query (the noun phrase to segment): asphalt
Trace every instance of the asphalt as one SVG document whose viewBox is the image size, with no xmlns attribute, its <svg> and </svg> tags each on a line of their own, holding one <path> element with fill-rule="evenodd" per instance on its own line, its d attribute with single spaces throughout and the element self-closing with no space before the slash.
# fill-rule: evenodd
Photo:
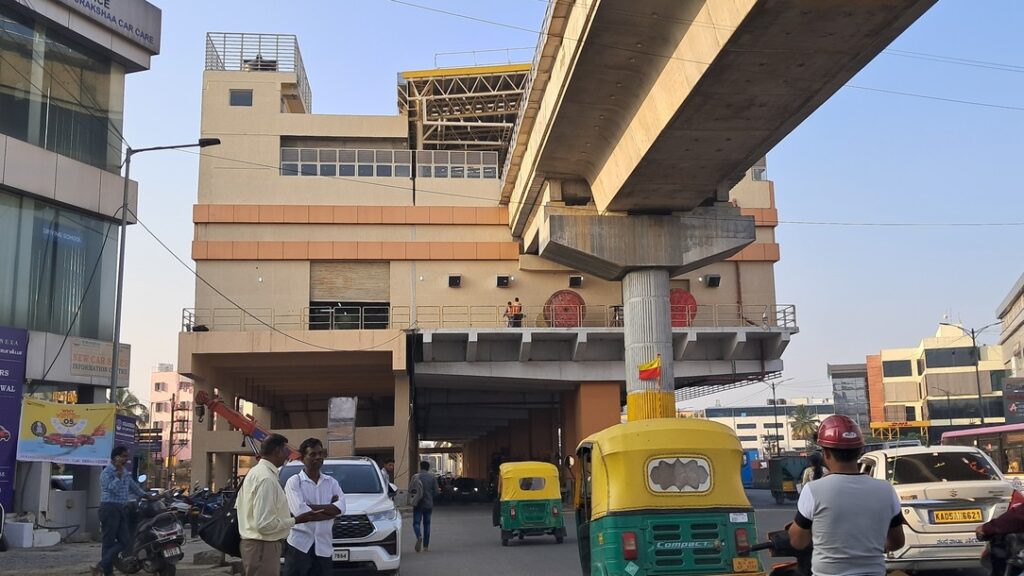
<svg viewBox="0 0 1024 576">
<path fill-rule="evenodd" d="M 552 536 L 528 538 L 522 541 L 515 541 L 508 547 L 501 547 L 499 532 L 491 523 L 491 509 L 488 504 L 440 506 L 434 510 L 432 525 L 432 536 L 429 552 L 415 553 L 411 517 L 403 517 L 402 552 L 402 576 L 478 576 L 483 573 L 492 576 L 543 576 L 554 574 L 570 576 L 580 574 L 575 528 L 569 522 L 567 538 L 563 544 L 557 544 Z M 37 576 L 74 576 L 90 574 L 89 568 L 99 558 L 99 544 L 64 544 L 51 548 L 12 550 L 0 554 L 0 575 Z M 797 506 L 792 502 L 777 506 L 767 491 L 751 490 L 748 495 L 755 509 L 759 540 L 763 540 L 769 531 L 780 529 L 793 518 Z M 191 564 L 193 554 L 209 549 L 203 542 L 195 541 L 185 545 L 186 560 L 179 565 L 178 576 L 218 575 L 231 573 L 229 569 Z M 957 576 L 984 576 L 980 571 L 956 572 Z M 785 560 L 762 557 L 765 567 Z M 952 576 L 954 572 L 937 573 L 933 576 Z"/>
</svg>

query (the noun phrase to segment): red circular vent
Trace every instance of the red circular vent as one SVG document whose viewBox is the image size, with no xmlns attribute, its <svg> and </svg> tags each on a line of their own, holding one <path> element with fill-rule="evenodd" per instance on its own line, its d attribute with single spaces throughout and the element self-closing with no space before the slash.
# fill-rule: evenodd
<svg viewBox="0 0 1024 576">
<path fill-rule="evenodd" d="M 580 327 L 586 314 L 585 302 L 579 294 L 571 290 L 561 290 L 552 294 L 545 304 L 543 311 L 544 318 L 551 327 Z"/>
<path fill-rule="evenodd" d="M 697 312 L 697 303 L 695 298 L 689 291 L 679 288 L 670 289 L 671 323 L 672 327 L 685 327 L 690 326 Z"/>
</svg>

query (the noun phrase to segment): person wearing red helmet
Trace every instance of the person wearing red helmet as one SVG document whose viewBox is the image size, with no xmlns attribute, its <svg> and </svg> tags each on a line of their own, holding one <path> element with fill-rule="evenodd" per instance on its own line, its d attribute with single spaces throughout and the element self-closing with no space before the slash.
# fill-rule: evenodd
<svg viewBox="0 0 1024 576">
<path fill-rule="evenodd" d="M 904 544 L 903 523 L 899 498 L 890 483 L 859 474 L 858 464 L 865 442 L 859 426 L 847 416 L 833 415 L 825 419 L 818 428 L 816 442 L 822 448 L 825 464 L 831 474 L 805 486 L 800 495 L 796 517 L 788 528 L 791 544 L 799 550 L 813 544 L 812 569 L 814 576 L 885 576 L 885 552 L 902 548 Z"/>
</svg>

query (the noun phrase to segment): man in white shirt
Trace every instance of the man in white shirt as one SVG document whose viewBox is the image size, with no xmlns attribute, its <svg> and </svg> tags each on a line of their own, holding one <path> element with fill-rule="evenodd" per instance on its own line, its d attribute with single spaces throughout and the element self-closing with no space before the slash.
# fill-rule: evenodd
<svg viewBox="0 0 1024 576">
<path fill-rule="evenodd" d="M 287 461 L 289 452 L 286 438 L 278 434 L 271 434 L 262 443 L 260 460 L 245 477 L 236 501 L 241 541 L 240 545 L 244 576 L 280 576 L 281 542 L 294 526 L 322 518 L 324 512 L 313 510 L 291 517 L 287 501 L 278 476 L 280 467 Z"/>
<path fill-rule="evenodd" d="M 319 512 L 318 521 L 293 527 L 288 535 L 285 553 L 284 576 L 330 576 L 332 569 L 332 540 L 333 518 L 345 513 L 344 493 L 336 479 L 320 473 L 326 455 L 321 440 L 310 437 L 301 444 L 299 450 L 304 467 L 299 473 L 288 479 L 285 486 L 285 491 L 291 512 L 297 516 L 312 512 Z"/>
</svg>

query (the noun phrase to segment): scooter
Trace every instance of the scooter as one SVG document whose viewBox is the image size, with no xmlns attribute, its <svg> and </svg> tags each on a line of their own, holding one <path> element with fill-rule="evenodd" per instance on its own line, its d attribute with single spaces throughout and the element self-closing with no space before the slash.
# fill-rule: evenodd
<svg viewBox="0 0 1024 576">
<path fill-rule="evenodd" d="M 122 551 L 114 561 L 115 568 L 125 574 L 133 574 L 142 570 L 160 576 L 174 576 L 176 572 L 176 564 L 185 557 L 182 548 L 185 538 L 183 525 L 173 511 L 169 510 L 162 500 L 151 501 L 142 498 L 126 505 L 126 509 L 132 538 L 127 550 Z M 139 477 L 139 484 L 145 483 L 146 475 Z"/>
<path fill-rule="evenodd" d="M 811 567 L 812 547 L 810 546 L 802 550 L 798 550 L 791 545 L 787 529 L 768 533 L 768 541 L 751 546 L 750 553 L 768 549 L 771 557 L 794 557 L 795 561 L 787 562 L 773 565 L 769 576 L 811 576 Z"/>
</svg>

